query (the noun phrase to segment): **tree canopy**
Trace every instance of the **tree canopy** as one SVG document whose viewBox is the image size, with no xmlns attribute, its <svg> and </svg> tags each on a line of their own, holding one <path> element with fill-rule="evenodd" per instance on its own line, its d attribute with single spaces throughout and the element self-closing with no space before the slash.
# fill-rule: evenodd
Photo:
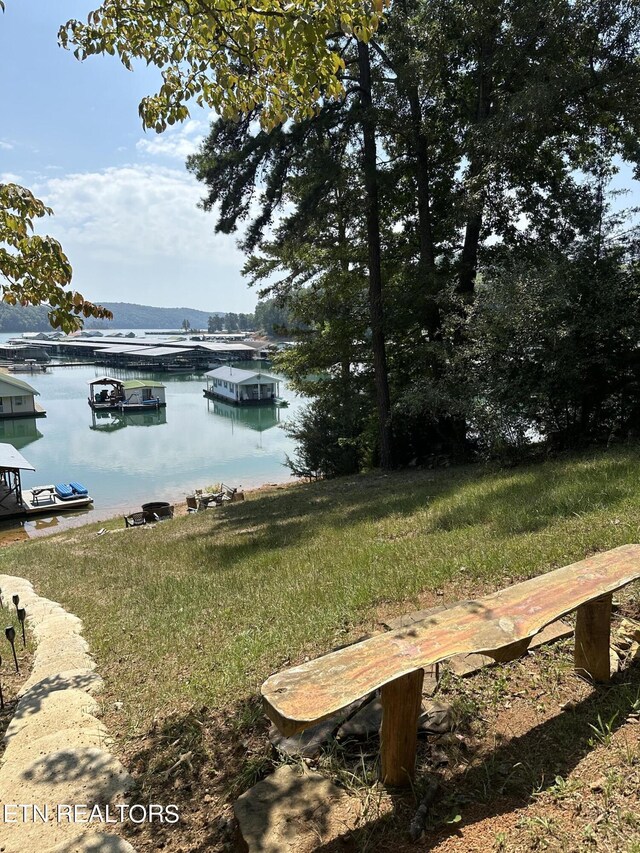
<svg viewBox="0 0 640 853">
<path fill-rule="evenodd" d="M 606 186 L 620 159 L 639 164 L 640 114 L 635 93 L 640 85 L 640 8 L 627 0 L 528 0 L 524 2 L 406 0 L 391 7 L 384 24 L 364 48 L 347 33 L 335 38 L 345 63 L 346 97 L 323 103 L 316 114 L 265 131 L 257 125 L 258 108 L 236 123 L 220 119 L 188 166 L 208 188 L 202 205 L 216 215 L 216 229 L 228 233 L 243 225 L 242 247 L 252 255 L 244 268 L 249 279 L 280 300 L 305 326 L 299 348 L 284 355 L 283 364 L 295 384 L 315 399 L 306 424 L 296 426 L 296 438 L 336 433 L 354 452 L 322 457 L 326 472 L 377 458 L 375 432 L 370 429 L 378 376 L 369 302 L 372 240 L 379 241 L 381 326 L 386 354 L 391 420 L 397 461 L 449 457 L 477 449 L 490 452 L 516 433 L 508 423 L 522 413 L 523 435 L 562 433 L 564 444 L 599 437 L 617 421 L 622 433 L 634 408 L 634 382 L 617 369 L 638 341 L 640 321 L 632 310 L 636 271 L 635 252 L 621 253 L 615 231 L 596 252 L 606 218 Z M 529 363 L 517 344 L 524 332 L 533 338 L 538 324 L 567 326 L 566 360 L 570 352 L 572 368 L 563 372 L 551 336 L 540 334 L 535 363 Z M 591 345 L 602 349 L 604 340 L 613 348 L 603 367 L 589 373 L 590 403 L 580 394 Z M 376 162 L 367 167 L 365 130 L 375 136 Z M 370 230 L 372 179 L 378 197 L 376 230 Z M 575 309 L 568 327 L 572 299 L 593 307 L 584 313 Z M 610 333 L 622 315 L 628 318 L 623 336 Z M 624 376 L 625 403 L 617 403 Z M 560 422 L 553 412 L 564 407 L 566 416 Z M 594 320 L 593 305 L 604 314 Z"/>
<path fill-rule="evenodd" d="M 189 0 L 177 3 L 166 0 L 106 0 L 82 22 L 72 19 L 60 29 L 59 38 L 63 47 L 73 46 L 79 60 L 93 54 L 116 54 L 129 70 L 137 58 L 161 68 L 163 82 L 158 92 L 143 99 L 139 110 L 145 127 L 162 131 L 166 126 L 183 120 L 189 115 L 189 101 L 215 109 L 222 117 L 234 119 L 260 106 L 260 120 L 265 127 L 275 126 L 288 118 L 301 119 L 313 114 L 322 100 L 344 94 L 340 74 L 344 69 L 343 58 L 326 38 L 335 31 L 352 33 L 366 40 L 376 31 L 384 0 L 369 2 L 354 0 Z"/>
</svg>

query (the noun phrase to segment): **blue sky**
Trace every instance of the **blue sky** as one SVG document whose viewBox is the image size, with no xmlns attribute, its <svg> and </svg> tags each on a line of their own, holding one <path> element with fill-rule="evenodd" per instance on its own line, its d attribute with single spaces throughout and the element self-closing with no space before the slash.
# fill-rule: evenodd
<svg viewBox="0 0 640 853">
<path fill-rule="evenodd" d="M 160 73 L 141 64 L 131 74 L 113 57 L 92 57 L 82 63 L 56 45 L 58 27 L 71 17 L 84 18 L 100 0 L 6 0 L 6 14 L 0 14 L 0 58 L 2 122 L 0 126 L 0 180 L 14 180 L 30 187 L 54 209 L 55 215 L 46 222 L 46 231 L 61 241 L 74 267 L 74 287 L 94 301 L 129 301 L 168 307 L 186 306 L 212 311 L 252 311 L 257 298 L 239 274 L 244 262 L 233 237 L 213 234 L 214 218 L 196 207 L 205 190 L 186 170 L 183 163 L 208 130 L 208 115 L 202 110 L 181 126 L 159 135 L 143 132 L 137 109 L 142 96 L 156 91 Z M 632 190 L 617 206 L 640 204 L 640 194 L 629 167 L 623 167 L 614 186 Z"/>
<path fill-rule="evenodd" d="M 160 135 L 143 131 L 137 109 L 142 96 L 156 91 L 160 72 L 140 64 L 134 73 L 126 71 L 115 57 L 92 57 L 81 63 L 57 45 L 57 28 L 69 18 L 83 18 L 100 4 L 95 0 L 6 0 L 6 13 L 0 15 L 0 58 L 2 121 L 0 125 L 0 180 L 16 180 L 32 189 L 55 210 L 42 229 L 62 242 L 75 271 L 73 286 L 91 300 L 126 301 L 170 307 L 184 306 L 213 311 L 252 311 L 257 298 L 239 274 L 244 260 L 233 237 L 213 234 L 214 218 L 196 207 L 205 190 L 184 168 L 185 156 L 195 150 L 208 128 L 208 114 L 200 110 L 191 120 Z"/>
</svg>

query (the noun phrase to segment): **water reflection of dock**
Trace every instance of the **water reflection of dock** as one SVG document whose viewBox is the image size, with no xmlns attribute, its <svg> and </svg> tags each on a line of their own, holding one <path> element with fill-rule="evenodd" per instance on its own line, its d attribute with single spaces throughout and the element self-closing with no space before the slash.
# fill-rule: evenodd
<svg viewBox="0 0 640 853">
<path fill-rule="evenodd" d="M 92 423 L 90 429 L 102 432 L 113 432 L 128 426 L 140 426 L 145 427 L 159 425 L 167 423 L 167 418 L 166 409 L 161 408 L 147 411 L 146 410 L 133 412 L 103 411 L 103 412 L 92 410 Z"/>
<path fill-rule="evenodd" d="M 232 431 L 235 426 L 259 432 L 263 432 L 277 426 L 280 422 L 280 408 L 272 406 L 266 407 L 261 406 L 251 407 L 236 406 L 224 403 L 217 400 L 207 399 L 207 410 L 212 414 L 227 419 L 232 424 Z"/>
<path fill-rule="evenodd" d="M 19 450 L 31 443 L 43 437 L 41 432 L 37 429 L 37 422 L 35 418 L 19 418 L 15 419 L 0 419 L 0 443 L 8 443 Z"/>
</svg>

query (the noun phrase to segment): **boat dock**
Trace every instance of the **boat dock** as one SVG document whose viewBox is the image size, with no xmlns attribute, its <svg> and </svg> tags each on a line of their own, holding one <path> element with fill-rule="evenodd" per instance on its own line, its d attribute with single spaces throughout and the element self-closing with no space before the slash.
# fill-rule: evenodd
<svg viewBox="0 0 640 853">
<path fill-rule="evenodd" d="M 51 515 L 87 508 L 94 502 L 88 493 L 76 493 L 69 489 L 69 497 L 61 497 L 60 486 L 46 485 L 23 490 L 21 484 L 21 470 L 35 471 L 34 467 L 10 444 L 0 443 L 0 521 L 5 520 L 23 518 L 44 514 Z"/>
</svg>

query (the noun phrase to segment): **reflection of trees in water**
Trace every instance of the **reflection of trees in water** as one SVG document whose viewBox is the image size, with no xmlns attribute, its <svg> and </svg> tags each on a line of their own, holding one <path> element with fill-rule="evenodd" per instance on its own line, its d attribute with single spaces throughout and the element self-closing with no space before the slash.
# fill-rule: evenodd
<svg viewBox="0 0 640 853">
<path fill-rule="evenodd" d="M 43 437 L 41 432 L 37 428 L 37 422 L 35 418 L 15 418 L 13 419 L 0 419 L 0 442 L 9 443 L 15 448 L 19 450 Z"/>
<path fill-rule="evenodd" d="M 277 426 L 280 422 L 280 409 L 275 406 L 266 405 L 250 406 L 240 406 L 223 403 L 217 400 L 207 399 L 207 408 L 209 413 L 230 420 L 232 427 L 236 426 L 259 432 L 263 432 Z"/>
<path fill-rule="evenodd" d="M 167 423 L 166 409 L 161 408 L 150 411 L 128 412 L 123 413 L 119 412 L 100 412 L 92 411 L 92 423 L 90 428 L 102 432 L 111 432 L 119 430 L 127 426 L 153 426 Z"/>
</svg>

